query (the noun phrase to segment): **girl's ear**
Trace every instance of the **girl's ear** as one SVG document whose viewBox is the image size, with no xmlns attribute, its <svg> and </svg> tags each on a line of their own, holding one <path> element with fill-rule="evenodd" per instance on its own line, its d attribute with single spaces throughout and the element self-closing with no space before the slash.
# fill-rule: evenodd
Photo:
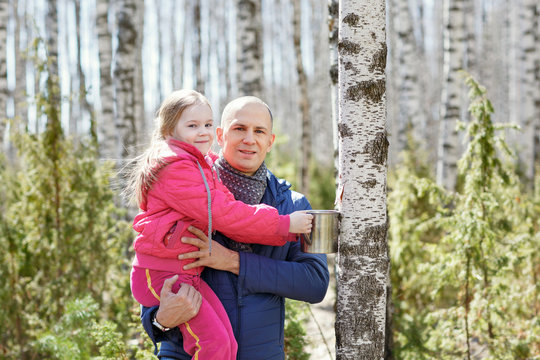
<svg viewBox="0 0 540 360">
<path fill-rule="evenodd" d="M 217 127 L 216 130 L 216 139 L 219 146 L 223 147 L 223 128 L 219 127 Z"/>
</svg>

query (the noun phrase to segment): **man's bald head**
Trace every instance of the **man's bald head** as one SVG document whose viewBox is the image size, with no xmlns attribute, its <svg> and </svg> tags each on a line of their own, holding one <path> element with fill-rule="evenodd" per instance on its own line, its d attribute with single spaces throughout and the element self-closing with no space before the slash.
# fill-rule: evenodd
<svg viewBox="0 0 540 360">
<path fill-rule="evenodd" d="M 273 125 L 273 116 L 267 104 L 257 97 L 253 96 L 244 96 L 235 99 L 228 103 L 224 109 L 222 113 L 220 127 L 224 128 L 228 126 L 228 124 L 237 112 L 247 106 L 253 105 L 257 105 L 264 106 L 268 112 L 270 117 L 271 125 Z"/>
</svg>

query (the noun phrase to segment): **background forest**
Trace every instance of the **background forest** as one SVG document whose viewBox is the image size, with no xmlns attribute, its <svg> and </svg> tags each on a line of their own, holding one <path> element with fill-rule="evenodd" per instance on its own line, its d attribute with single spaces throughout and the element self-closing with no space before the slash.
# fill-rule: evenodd
<svg viewBox="0 0 540 360">
<path fill-rule="evenodd" d="M 337 130 L 338 1 L 329 0 L 198 0 L 0 0 L 0 227 L 1 267 L 0 358 L 27 359 L 152 358 L 152 349 L 138 321 L 138 307 L 130 295 L 128 278 L 133 235 L 130 222 L 135 209 L 128 208 L 120 195 L 123 180 L 115 175 L 125 162 L 144 148 L 150 137 L 154 112 L 162 99 L 175 88 L 194 88 L 209 96 L 217 124 L 224 105 L 235 97 L 249 93 L 263 98 L 273 111 L 277 141 L 268 161 L 273 173 L 290 181 L 294 189 L 307 194 L 314 208 L 329 209 L 334 207 Z M 388 193 L 392 331 L 388 359 L 539 359 L 540 193 L 540 6 L 537 0 L 386 0 L 387 32 L 386 94 L 389 149 Z M 289 310 L 287 352 L 290 360 L 309 357 L 303 341 L 294 342 L 302 332 L 296 307 Z"/>
</svg>

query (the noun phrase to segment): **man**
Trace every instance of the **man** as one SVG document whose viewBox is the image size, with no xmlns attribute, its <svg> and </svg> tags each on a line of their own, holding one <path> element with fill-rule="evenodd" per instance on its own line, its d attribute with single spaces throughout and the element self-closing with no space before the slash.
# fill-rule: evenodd
<svg viewBox="0 0 540 360">
<path fill-rule="evenodd" d="M 238 345 L 238 359 L 254 360 L 259 359 L 284 359 L 283 339 L 284 335 L 285 297 L 315 303 L 322 301 L 328 288 L 329 278 L 326 256 L 302 253 L 298 242 L 290 242 L 280 247 L 238 243 L 218 233 L 214 236 L 211 255 L 208 250 L 208 239 L 201 230 L 193 229 L 198 239 L 183 238 L 182 241 L 196 245 L 201 251 L 180 255 L 180 258 L 197 258 L 197 262 L 187 265 L 186 269 L 197 266 L 207 266 L 202 275 L 221 301 L 229 317 Z M 290 190 L 290 184 L 274 176 L 266 167 L 264 160 L 275 139 L 272 129 L 272 116 L 266 104 L 256 97 L 241 97 L 229 103 L 223 111 L 221 125 L 216 131 L 218 144 L 222 147 L 221 157 L 216 163 L 220 178 L 238 200 L 251 204 L 263 203 L 276 207 L 280 214 L 289 214 L 295 211 L 309 209 L 310 205 L 303 195 Z M 162 359 L 192 359 L 183 350 L 180 334 L 176 326 L 191 319 L 197 312 L 200 305 L 200 295 L 188 285 L 183 286 L 176 295 L 171 292 L 172 279 L 163 286 L 160 307 L 144 308 L 141 315 L 144 328 L 154 342 L 162 342 L 158 356 Z"/>
</svg>

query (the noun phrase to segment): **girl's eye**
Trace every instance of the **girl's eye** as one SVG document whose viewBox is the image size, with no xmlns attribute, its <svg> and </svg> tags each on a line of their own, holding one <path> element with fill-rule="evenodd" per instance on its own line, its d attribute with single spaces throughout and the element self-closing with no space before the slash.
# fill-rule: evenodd
<svg viewBox="0 0 540 360">
<path fill-rule="evenodd" d="M 213 125 L 211 124 L 205 124 L 205 127 L 210 128 L 212 128 Z"/>
<path fill-rule="evenodd" d="M 191 124 L 189 125 L 188 126 L 188 127 L 193 128 L 197 127 L 196 126 L 195 124 Z"/>
</svg>

